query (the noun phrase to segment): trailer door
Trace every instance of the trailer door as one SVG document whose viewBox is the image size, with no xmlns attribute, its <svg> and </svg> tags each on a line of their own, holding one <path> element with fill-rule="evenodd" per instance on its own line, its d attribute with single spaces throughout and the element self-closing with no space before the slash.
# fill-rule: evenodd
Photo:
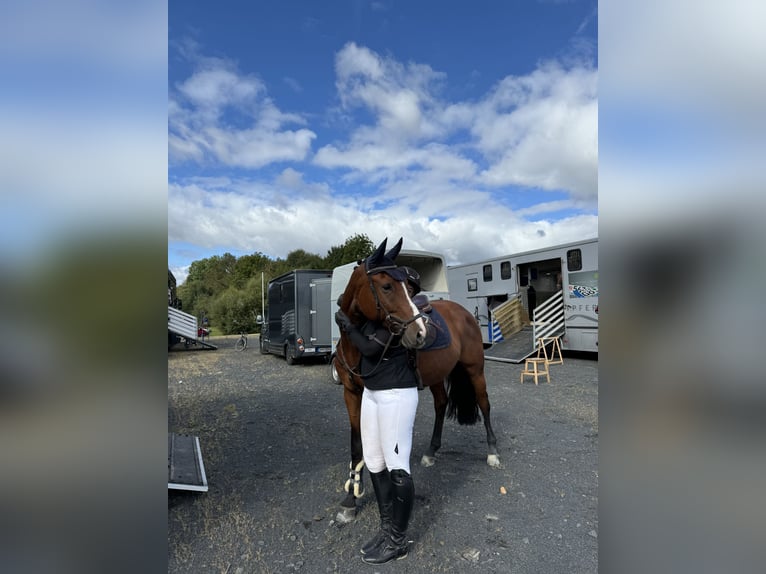
<svg viewBox="0 0 766 574">
<path fill-rule="evenodd" d="M 331 324 L 333 320 L 331 316 L 331 288 L 332 282 L 331 278 L 313 280 L 310 286 L 311 290 L 311 306 L 310 310 L 311 320 L 311 331 L 309 345 L 317 348 L 317 352 L 330 352 L 331 348 Z"/>
</svg>

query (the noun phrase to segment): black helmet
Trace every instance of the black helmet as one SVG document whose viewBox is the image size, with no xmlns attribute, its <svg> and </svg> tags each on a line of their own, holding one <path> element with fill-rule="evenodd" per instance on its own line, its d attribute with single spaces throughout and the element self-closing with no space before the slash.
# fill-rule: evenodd
<svg viewBox="0 0 766 574">
<path fill-rule="evenodd" d="M 414 294 L 418 293 L 422 290 L 420 284 L 420 276 L 418 272 L 414 269 L 410 267 L 406 266 L 402 266 L 401 268 L 405 273 L 408 282 L 414 289 Z"/>
</svg>

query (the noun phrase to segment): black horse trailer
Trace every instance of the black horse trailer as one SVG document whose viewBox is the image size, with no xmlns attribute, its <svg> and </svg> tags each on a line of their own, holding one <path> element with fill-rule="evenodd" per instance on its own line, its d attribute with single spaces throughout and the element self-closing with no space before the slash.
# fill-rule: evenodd
<svg viewBox="0 0 766 574">
<path fill-rule="evenodd" d="M 332 276 L 332 270 L 294 270 L 273 279 L 268 283 L 267 308 L 267 317 L 263 324 L 260 340 L 261 353 L 271 353 L 285 357 L 287 363 L 291 365 L 305 357 L 329 357 L 331 353 L 331 338 L 330 295 Z"/>
</svg>

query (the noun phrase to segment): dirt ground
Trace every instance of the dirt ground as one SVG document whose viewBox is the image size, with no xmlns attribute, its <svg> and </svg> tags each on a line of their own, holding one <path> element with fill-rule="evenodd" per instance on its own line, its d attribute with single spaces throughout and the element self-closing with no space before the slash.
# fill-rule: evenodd
<svg viewBox="0 0 766 574">
<path fill-rule="evenodd" d="M 409 535 L 413 541 L 408 558 L 377 567 L 364 564 L 358 549 L 377 529 L 377 510 L 369 478 L 365 476 L 366 493 L 355 522 L 342 526 L 336 521 L 350 459 L 348 422 L 341 387 L 332 383 L 328 364 L 321 361 L 288 366 L 283 358 L 259 354 L 257 334 L 244 352 L 234 352 L 235 337 L 212 337 L 217 350 L 177 347 L 168 352 L 168 431 L 199 436 L 209 487 L 208 493 L 168 491 L 168 572 L 237 574 L 254 573 L 390 572 L 413 573 L 472 572 L 593 574 L 598 570 L 598 362 L 592 356 L 564 356 L 564 364 L 551 366 L 551 383 L 518 382 L 522 365 L 487 362 L 486 371 L 492 417 L 502 468 L 494 470 L 486 464 L 487 449 L 483 424 L 463 427 L 448 419 L 435 466 L 426 469 L 419 462 L 431 435 L 434 414 L 430 391 L 421 392 L 414 436 L 412 470 L 417 495 Z"/>
</svg>

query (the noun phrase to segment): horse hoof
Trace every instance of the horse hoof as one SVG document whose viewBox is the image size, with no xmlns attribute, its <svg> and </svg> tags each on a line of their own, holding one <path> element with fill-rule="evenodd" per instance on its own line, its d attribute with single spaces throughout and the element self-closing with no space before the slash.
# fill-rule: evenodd
<svg viewBox="0 0 766 574">
<path fill-rule="evenodd" d="M 426 455 L 423 455 L 421 459 L 421 465 L 425 467 L 430 467 L 434 465 L 436 461 L 435 457 L 430 456 Z"/>
<path fill-rule="evenodd" d="M 354 521 L 356 517 L 356 508 L 342 508 L 338 513 L 335 518 L 336 522 L 340 525 L 344 525 L 350 523 Z"/>
<path fill-rule="evenodd" d="M 499 455 L 491 454 L 493 455 L 488 455 L 487 459 L 487 463 L 490 467 L 495 468 L 500 468 L 501 466 L 500 460 L 498 456 Z"/>
</svg>

